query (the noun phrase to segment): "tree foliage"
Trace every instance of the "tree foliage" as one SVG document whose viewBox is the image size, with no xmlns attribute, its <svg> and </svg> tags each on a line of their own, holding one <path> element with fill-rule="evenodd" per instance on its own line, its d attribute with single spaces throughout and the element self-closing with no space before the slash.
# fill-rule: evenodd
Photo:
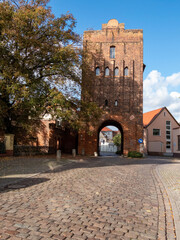
<svg viewBox="0 0 180 240">
<path fill-rule="evenodd" d="M 116 134 L 113 138 L 113 142 L 118 148 L 121 144 L 121 134 Z"/>
<path fill-rule="evenodd" d="M 82 52 L 79 47 L 80 41 L 80 37 L 76 34 L 74 30 L 76 22 L 73 16 L 68 13 L 57 18 L 53 14 L 51 10 L 48 6 L 48 0 L 4 0 L 0 5 L 0 101 L 0 127 L 5 129 L 8 132 L 13 132 L 15 127 L 21 127 L 28 130 L 36 121 L 39 117 L 46 113 L 50 113 L 58 118 L 64 120 L 75 128 L 81 127 L 84 122 L 95 122 L 101 111 L 98 108 L 94 103 L 85 103 L 80 99 L 81 89 L 81 73 L 80 69 L 82 65 Z"/>
</svg>

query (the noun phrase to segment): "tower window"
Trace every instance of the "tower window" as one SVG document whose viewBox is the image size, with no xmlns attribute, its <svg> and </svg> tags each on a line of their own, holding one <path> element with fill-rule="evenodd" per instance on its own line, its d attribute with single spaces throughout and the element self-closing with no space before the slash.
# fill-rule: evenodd
<svg viewBox="0 0 180 240">
<path fill-rule="evenodd" d="M 117 76 L 119 76 L 119 70 L 117 66 L 114 71 L 114 75 Z"/>
<path fill-rule="evenodd" d="M 107 66 L 105 69 L 105 76 L 109 76 L 109 68 Z"/>
<path fill-rule="evenodd" d="M 96 67 L 95 72 L 96 76 L 99 76 L 100 74 L 100 68 L 98 67 Z"/>
<path fill-rule="evenodd" d="M 128 67 L 125 67 L 124 70 L 124 76 L 128 76 L 129 72 L 128 74 Z"/>
<path fill-rule="evenodd" d="M 118 102 L 119 101 L 115 100 L 115 106 L 118 106 Z"/>
<path fill-rule="evenodd" d="M 115 46 L 111 46 L 110 49 L 110 58 L 115 58 Z"/>
<path fill-rule="evenodd" d="M 108 100 L 106 98 L 105 102 L 105 106 L 108 106 Z"/>
</svg>

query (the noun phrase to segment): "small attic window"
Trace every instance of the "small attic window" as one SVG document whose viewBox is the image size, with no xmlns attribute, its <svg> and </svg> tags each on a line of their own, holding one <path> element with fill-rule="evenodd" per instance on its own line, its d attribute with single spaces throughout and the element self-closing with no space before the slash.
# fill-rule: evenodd
<svg viewBox="0 0 180 240">
<path fill-rule="evenodd" d="M 95 72 L 96 76 L 99 76 L 100 74 L 100 68 L 98 67 L 96 67 Z"/>
<path fill-rule="evenodd" d="M 105 69 L 105 76 L 109 76 L 109 68 L 107 66 Z"/>
<path fill-rule="evenodd" d="M 166 112 L 164 112 L 164 118 L 166 116 Z"/>
<path fill-rule="evenodd" d="M 117 66 L 114 71 L 114 75 L 117 76 L 119 76 L 119 70 Z"/>
<path fill-rule="evenodd" d="M 108 100 L 106 98 L 105 103 L 106 108 L 108 105 Z"/>
<path fill-rule="evenodd" d="M 129 72 L 128 74 L 128 67 L 125 67 L 124 70 L 124 75 L 127 76 L 128 76 Z"/>
</svg>

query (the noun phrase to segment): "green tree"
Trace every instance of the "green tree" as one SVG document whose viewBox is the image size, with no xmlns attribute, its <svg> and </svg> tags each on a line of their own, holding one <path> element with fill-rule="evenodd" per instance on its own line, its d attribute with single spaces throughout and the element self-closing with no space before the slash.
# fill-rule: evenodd
<svg viewBox="0 0 180 240">
<path fill-rule="evenodd" d="M 121 144 L 121 134 L 116 134 L 113 138 L 113 143 L 119 148 Z M 118 150 L 119 150 L 119 149 L 118 148 Z"/>
<path fill-rule="evenodd" d="M 101 111 L 94 103 L 85 103 L 80 99 L 81 89 L 81 79 L 82 53 L 79 46 L 81 42 L 79 37 L 74 30 L 76 22 L 73 16 L 68 13 L 57 18 L 53 14 L 50 7 L 47 6 L 49 0 L 23 0 L 15 1 L 5 0 L 0 3 L 0 100 L 0 127 L 9 133 L 13 132 L 16 127 L 28 130 L 32 129 L 38 121 L 39 117 L 46 113 L 51 113 L 52 115 L 65 121 L 75 128 L 78 128 L 84 125 L 84 121 L 90 121 L 95 122 Z"/>
</svg>

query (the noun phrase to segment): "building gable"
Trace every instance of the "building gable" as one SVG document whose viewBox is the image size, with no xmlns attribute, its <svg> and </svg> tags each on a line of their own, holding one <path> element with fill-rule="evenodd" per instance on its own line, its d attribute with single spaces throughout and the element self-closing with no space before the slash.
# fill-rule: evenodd
<svg viewBox="0 0 180 240">
<path fill-rule="evenodd" d="M 173 116 L 166 107 L 162 107 L 164 108 L 160 108 L 149 112 L 143 114 L 143 124 L 144 128 L 146 128 L 150 125 L 156 120 L 158 120 L 159 116 L 160 116 L 165 113 L 168 114 L 177 125 L 177 127 L 180 126 L 176 119 Z"/>
</svg>

